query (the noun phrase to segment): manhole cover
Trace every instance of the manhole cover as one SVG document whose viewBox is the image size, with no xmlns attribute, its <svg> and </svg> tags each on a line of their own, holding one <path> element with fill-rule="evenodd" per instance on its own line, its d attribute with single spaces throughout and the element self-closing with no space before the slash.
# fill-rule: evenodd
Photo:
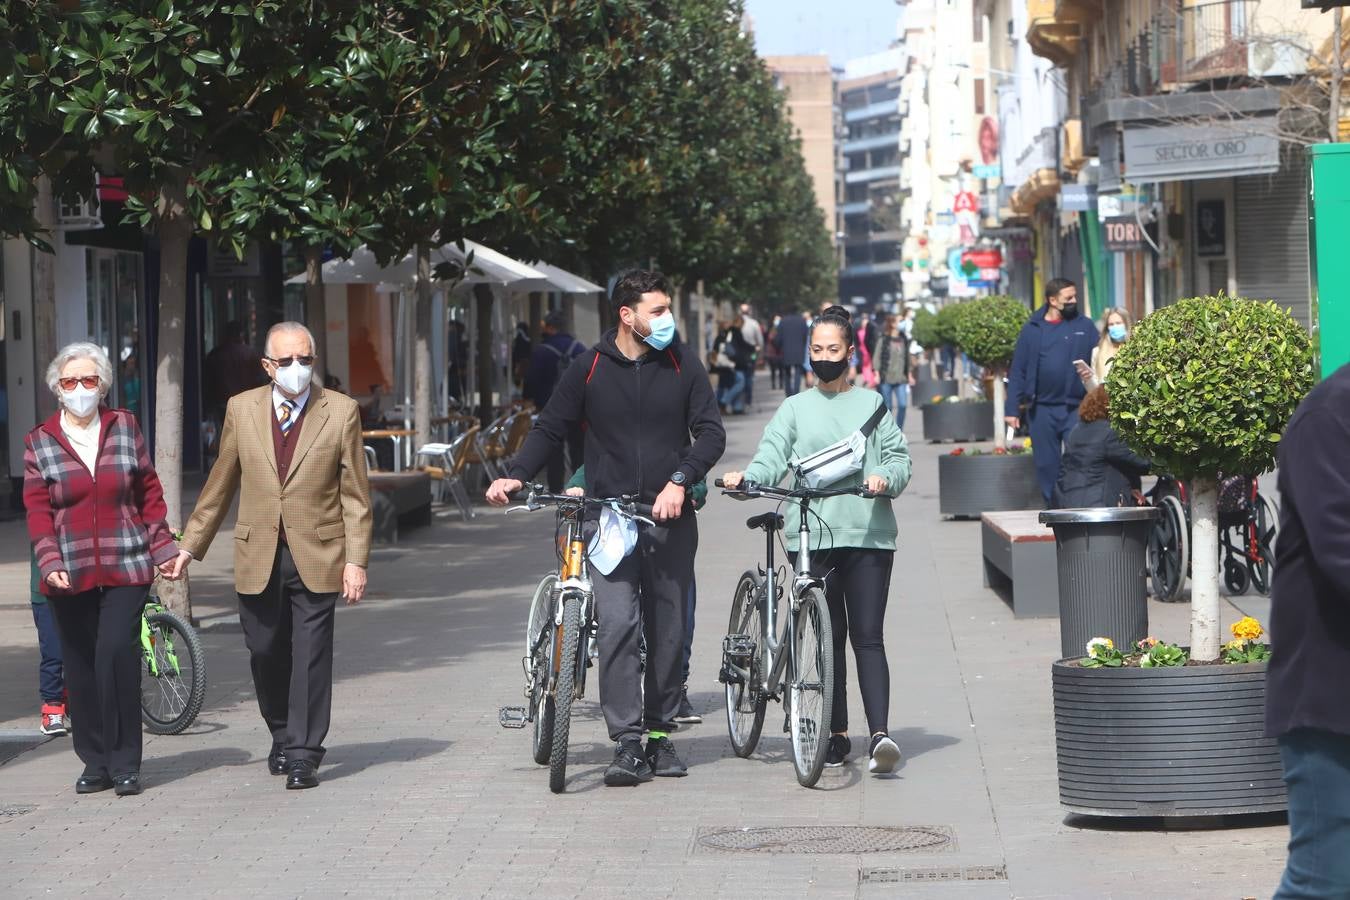
<svg viewBox="0 0 1350 900">
<path fill-rule="evenodd" d="M 9 820 L 30 812 L 34 811 L 37 807 L 33 805 L 19 804 L 14 805 L 0 805 L 0 822 Z"/>
<path fill-rule="evenodd" d="M 928 852 L 949 849 L 955 839 L 952 830 L 945 826 L 913 826 L 893 827 L 871 826 L 780 826 L 774 827 L 705 830 L 698 837 L 699 846 L 713 850 L 785 854 L 834 854 Z"/>
</svg>

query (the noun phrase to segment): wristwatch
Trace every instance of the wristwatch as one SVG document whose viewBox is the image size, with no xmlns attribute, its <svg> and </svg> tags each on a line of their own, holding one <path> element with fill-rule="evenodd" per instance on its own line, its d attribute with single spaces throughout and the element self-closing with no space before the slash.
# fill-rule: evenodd
<svg viewBox="0 0 1350 900">
<path fill-rule="evenodd" d="M 669 478 L 670 483 L 683 487 L 686 483 L 687 478 L 683 471 L 677 470 Z"/>
</svg>

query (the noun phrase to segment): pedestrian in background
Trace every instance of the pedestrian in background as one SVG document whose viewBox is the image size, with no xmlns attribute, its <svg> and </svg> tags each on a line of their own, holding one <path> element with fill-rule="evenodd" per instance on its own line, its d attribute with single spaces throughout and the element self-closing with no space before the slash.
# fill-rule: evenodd
<svg viewBox="0 0 1350 900">
<path fill-rule="evenodd" d="M 876 365 L 882 399 L 894 417 L 898 428 L 903 431 L 909 399 L 909 389 L 915 382 L 910 363 L 910 355 L 908 351 L 909 339 L 901 326 L 901 320 L 895 316 L 887 316 L 883 328 L 884 334 L 879 338 L 877 350 Z"/>
<path fill-rule="evenodd" d="M 753 404 L 754 377 L 764 348 L 765 340 L 763 328 L 754 316 L 752 307 L 748 304 L 741 304 L 739 320 L 742 336 L 746 344 L 750 349 L 745 368 L 746 380 L 744 394 L 746 407 L 751 408 Z"/>
<path fill-rule="evenodd" d="M 1008 394 L 1005 406 L 1005 422 L 1014 429 L 1020 428 L 1025 418 L 1029 430 L 1038 482 L 1044 499 L 1049 504 L 1059 473 L 1063 442 L 1078 420 L 1077 409 L 1086 393 L 1075 363 L 1088 361 L 1098 340 L 1098 333 L 1091 320 L 1079 316 L 1076 285 L 1065 279 L 1055 279 L 1046 284 L 1046 304 L 1031 315 L 1019 334 L 1008 376 Z"/>
<path fill-rule="evenodd" d="M 1112 308 L 1104 315 L 1102 332 L 1099 343 L 1093 350 L 1089 366 L 1078 370 L 1086 389 L 1090 391 L 1097 386 L 1105 384 L 1111 367 L 1119 350 L 1128 339 L 1132 330 L 1131 320 L 1127 311 L 1122 308 Z"/>
<path fill-rule="evenodd" d="M 537 410 L 546 406 L 559 379 L 577 356 L 585 352 L 586 347 L 566 330 L 565 314 L 555 310 L 545 317 L 542 330 L 543 339 L 532 353 L 524 381 L 523 397 L 534 404 Z M 546 466 L 549 489 L 553 494 L 562 490 L 567 476 L 566 459 L 569 455 L 574 469 L 581 466 L 584 436 L 580 427 L 574 427 L 569 434 L 566 445 L 554 448 Z"/>
<path fill-rule="evenodd" d="M 804 313 L 793 310 L 784 313 L 781 317 L 776 330 L 777 346 L 781 355 L 784 378 L 783 387 L 786 396 L 791 397 L 800 391 L 808 353 L 808 319 Z"/>
<path fill-rule="evenodd" d="M 1345 684 L 1350 675 L 1350 472 L 1345 463 L 1345 448 L 1350 445 L 1350 366 L 1343 366 L 1309 392 L 1287 426 L 1278 451 L 1278 487 L 1282 505 L 1271 596 L 1271 632 L 1278 643 L 1266 675 L 1266 734 L 1278 740 L 1288 792 L 1289 854 L 1283 878 L 1275 894 L 1276 899 L 1350 897 L 1350 706 L 1346 701 Z"/>
<path fill-rule="evenodd" d="M 765 338 L 764 349 L 764 355 L 771 379 L 771 389 L 778 389 L 783 386 L 783 374 L 782 353 L 779 345 L 777 332 L 782 316 L 775 316 L 773 320 L 769 331 Z"/>
<path fill-rule="evenodd" d="M 69 729 L 62 655 L 59 636 L 51 606 L 40 591 L 40 578 L 35 553 L 30 544 L 30 604 L 39 643 L 39 667 L 40 729 L 43 734 L 55 736 L 67 734 Z"/>
<path fill-rule="evenodd" d="M 111 387 L 113 369 L 106 353 L 96 344 L 80 342 L 64 346 L 47 368 L 46 381 L 62 408 L 25 437 L 24 496 L 28 530 L 41 580 L 38 587 L 50 603 L 59 634 L 71 716 L 75 724 L 72 744 L 85 768 L 76 782 L 77 794 L 114 789 L 119 796 L 139 794 L 142 756 L 139 621 L 157 567 L 167 573 L 177 552 L 167 521 L 162 489 L 134 415 L 101 405 Z"/>
<path fill-rule="evenodd" d="M 272 383 L 236 396 L 227 407 L 220 452 L 188 523 L 171 577 L 178 579 L 192 560 L 203 558 L 238 493 L 239 504 L 233 542 L 236 592 L 259 708 L 272 737 L 267 766 L 272 775 L 287 774 L 286 789 L 315 788 L 331 716 L 334 618 L 339 594 L 353 605 L 364 597 L 372 522 L 371 503 L 358 404 L 349 397 L 313 385 L 314 341 L 308 329 L 298 322 L 282 322 L 268 330 L 263 366 Z"/>
<path fill-rule="evenodd" d="M 1109 420 L 1109 397 L 1105 386 L 1096 386 L 1083 400 L 1078 411 L 1079 421 L 1065 441 L 1060 473 L 1052 498 L 1051 506 L 1055 508 L 1076 508 L 1132 506 L 1141 495 L 1141 477 L 1151 469 L 1150 462 L 1129 450 L 1111 427 Z"/>
</svg>

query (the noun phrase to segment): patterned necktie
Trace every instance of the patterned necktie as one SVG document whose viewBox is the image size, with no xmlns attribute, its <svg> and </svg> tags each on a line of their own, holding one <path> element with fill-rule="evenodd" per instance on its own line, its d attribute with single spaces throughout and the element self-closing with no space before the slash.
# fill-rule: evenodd
<svg viewBox="0 0 1350 900">
<path fill-rule="evenodd" d="M 296 406 L 294 402 L 288 399 L 284 399 L 281 406 L 278 410 L 278 416 L 279 426 L 283 436 L 288 434 L 294 423 L 292 412 Z"/>
</svg>

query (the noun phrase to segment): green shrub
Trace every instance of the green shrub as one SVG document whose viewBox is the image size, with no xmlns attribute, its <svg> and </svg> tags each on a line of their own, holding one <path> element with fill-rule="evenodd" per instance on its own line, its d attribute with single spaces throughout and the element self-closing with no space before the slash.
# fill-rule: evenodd
<svg viewBox="0 0 1350 900">
<path fill-rule="evenodd" d="M 916 312 L 912 325 L 912 338 L 926 349 L 940 347 L 941 343 L 937 326 L 937 315 L 921 307 Z"/>
<path fill-rule="evenodd" d="M 976 364 L 986 368 L 1004 370 L 1011 361 L 1018 336 L 1029 315 L 1029 310 L 1023 303 L 1011 297 L 995 295 L 976 299 L 959 305 L 954 324 L 956 342 Z"/>
<path fill-rule="evenodd" d="M 1265 472 L 1272 467 L 1280 438 L 1292 413 L 1314 383 L 1308 333 L 1276 304 L 1220 295 L 1184 299 L 1158 310 L 1140 322 L 1115 359 L 1107 383 L 1111 398 L 1111 426 L 1134 451 L 1153 460 L 1157 468 L 1182 478 Z"/>
<path fill-rule="evenodd" d="M 958 302 L 949 302 L 940 308 L 935 318 L 937 342 L 936 346 L 947 346 L 958 347 L 956 332 L 956 320 L 960 317 L 962 304 Z"/>
</svg>

